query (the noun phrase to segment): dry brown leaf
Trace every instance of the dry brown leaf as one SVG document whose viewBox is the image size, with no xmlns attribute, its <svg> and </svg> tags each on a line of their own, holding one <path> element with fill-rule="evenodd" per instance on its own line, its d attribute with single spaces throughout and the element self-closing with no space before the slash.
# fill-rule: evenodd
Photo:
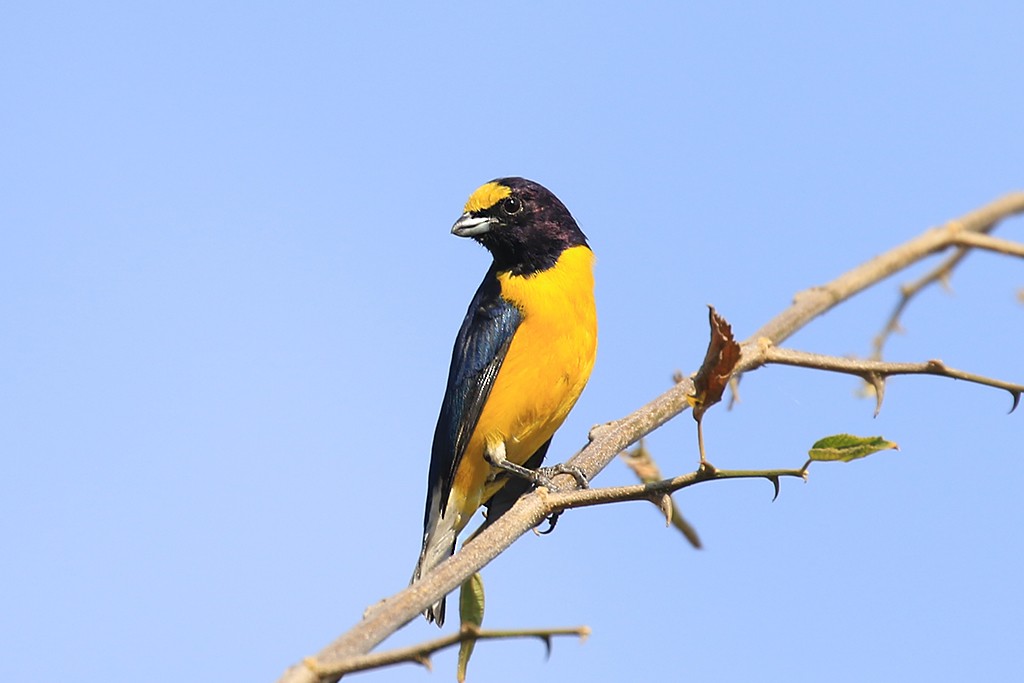
<svg viewBox="0 0 1024 683">
<path fill-rule="evenodd" d="M 700 368 L 694 377 L 695 394 L 691 400 L 694 419 L 700 422 L 706 410 L 721 400 L 722 396 L 740 356 L 740 345 L 735 341 L 729 324 L 715 311 L 714 307 L 709 306 L 710 339 L 705 358 Z"/>
</svg>

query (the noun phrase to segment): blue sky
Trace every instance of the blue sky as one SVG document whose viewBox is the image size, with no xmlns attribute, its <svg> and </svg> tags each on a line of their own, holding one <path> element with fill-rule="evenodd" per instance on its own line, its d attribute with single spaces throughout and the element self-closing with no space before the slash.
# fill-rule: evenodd
<svg viewBox="0 0 1024 683">
<path fill-rule="evenodd" d="M 572 210 L 598 254 L 599 356 L 589 387 L 555 441 L 550 456 L 561 461 L 580 446 L 590 425 L 623 416 L 667 387 L 673 370 L 696 370 L 707 342 L 706 304 L 714 304 L 743 338 L 788 304 L 792 294 L 1024 184 L 1021 3 L 650 3 L 602 8 L 593 3 L 445 3 L 8 3 L 0 12 L 0 226 L 0 539 L 0 677 L 98 680 L 269 680 L 352 625 L 366 606 L 404 587 L 417 557 L 430 441 L 455 331 L 488 261 L 485 251 L 448 233 L 470 191 L 490 178 L 520 174 L 548 185 Z M 707 546 L 694 552 L 644 503 L 567 513 L 551 537 L 526 537 L 485 570 L 489 627 L 590 625 L 588 642 L 557 641 L 549 662 L 536 642 L 479 645 L 470 680 L 633 680 L 637 677 L 703 681 L 1016 680 L 1022 675 L 1017 649 L 1024 628 L 1022 419 L 1005 393 L 934 378 L 895 378 L 878 419 L 849 378 L 771 367 L 746 377 L 737 409 L 711 411 L 705 421 L 710 458 L 720 467 L 799 467 L 813 441 L 835 431 L 885 435 L 902 447 L 856 463 L 814 466 L 809 484 L 786 482 L 777 502 L 765 482 L 723 482 L 686 490 L 678 499 Z M 953 366 L 1024 382 L 1020 262 L 977 253 L 953 277 L 952 294 L 930 289 L 913 304 L 888 352 L 893 360 L 942 359 Z M 796 349 L 865 355 L 904 282 L 919 269 L 856 299 L 791 339 Z M 686 414 L 651 437 L 648 445 L 667 475 L 694 469 L 697 459 L 693 422 Z M 373 675 L 385 681 L 452 680 L 454 655 L 444 654 L 431 675 L 409 665 Z M 433 638 L 436 629 L 416 620 L 391 645 Z M 631 475 L 616 462 L 594 484 L 630 483 Z M 1019 218 L 1001 232 L 1019 238 Z"/>
</svg>

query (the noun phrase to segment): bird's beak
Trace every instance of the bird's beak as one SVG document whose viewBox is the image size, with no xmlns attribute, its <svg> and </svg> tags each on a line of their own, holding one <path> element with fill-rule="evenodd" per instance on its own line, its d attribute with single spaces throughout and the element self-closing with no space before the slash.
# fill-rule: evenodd
<svg viewBox="0 0 1024 683">
<path fill-rule="evenodd" d="M 493 219 L 488 217 L 475 217 L 467 212 L 462 215 L 454 224 L 451 231 L 455 235 L 463 237 L 472 237 L 481 235 L 490 231 L 493 223 Z"/>
</svg>

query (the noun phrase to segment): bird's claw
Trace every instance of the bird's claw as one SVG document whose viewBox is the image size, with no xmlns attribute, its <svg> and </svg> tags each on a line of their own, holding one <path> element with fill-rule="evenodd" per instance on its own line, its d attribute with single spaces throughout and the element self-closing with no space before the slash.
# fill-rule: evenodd
<svg viewBox="0 0 1024 683">
<path fill-rule="evenodd" d="M 534 483 L 539 486 L 544 486 L 550 490 L 555 491 L 559 488 L 553 484 L 553 478 L 558 475 L 567 474 L 573 477 L 579 489 L 584 489 L 589 488 L 589 481 L 582 469 L 574 465 L 570 465 L 565 463 L 559 463 L 553 466 L 538 468 L 536 472 L 537 477 Z"/>
<path fill-rule="evenodd" d="M 548 528 L 541 530 L 539 527 L 535 530 L 538 535 L 548 535 L 553 531 L 563 511 L 557 511 L 552 513 L 544 519 L 548 524 Z"/>
</svg>

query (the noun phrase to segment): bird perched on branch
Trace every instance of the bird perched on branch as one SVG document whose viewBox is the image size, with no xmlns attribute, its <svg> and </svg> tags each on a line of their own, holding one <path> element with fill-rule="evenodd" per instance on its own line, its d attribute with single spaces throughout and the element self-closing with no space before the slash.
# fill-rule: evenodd
<svg viewBox="0 0 1024 683">
<path fill-rule="evenodd" d="M 413 582 L 454 553 L 456 538 L 482 504 L 487 506 L 489 523 L 506 510 L 532 485 L 547 480 L 539 469 L 553 436 L 577 401 L 589 377 L 596 356 L 597 330 L 592 266 L 595 258 L 582 231 L 561 201 L 540 184 L 512 176 L 485 183 L 470 196 L 452 230 L 455 235 L 472 238 L 488 249 L 494 259 L 473 299 L 455 341 L 446 389 L 433 439 L 421 554 L 413 578 Z M 446 604 L 443 598 L 425 611 L 426 619 L 443 624 Z"/>
</svg>

